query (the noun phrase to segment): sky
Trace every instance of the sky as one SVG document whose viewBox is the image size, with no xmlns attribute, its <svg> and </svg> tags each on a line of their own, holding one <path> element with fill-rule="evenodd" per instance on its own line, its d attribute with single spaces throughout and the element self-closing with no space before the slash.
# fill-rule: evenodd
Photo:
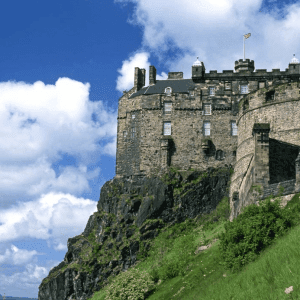
<svg viewBox="0 0 300 300">
<path fill-rule="evenodd" d="M 246 57 L 255 61 L 255 69 L 286 69 L 294 54 L 300 59 L 300 1 L 277 0 L 162 0 L 43 0 L 10 0 L 0 2 L 0 260 L 0 294 L 19 297 L 38 297 L 38 287 L 51 269 L 63 260 L 67 250 L 67 239 L 82 233 L 90 215 L 95 212 L 102 185 L 115 176 L 115 165 L 118 100 L 125 90 L 132 89 L 135 67 L 146 68 L 146 87 L 149 83 L 149 65 L 156 66 L 158 80 L 166 79 L 168 72 L 182 71 L 185 78 L 191 78 L 191 66 L 198 56 L 204 63 L 207 73 L 211 70 L 233 70 L 235 60 L 243 58 L 243 35 L 251 32 L 251 37 L 245 41 Z"/>
</svg>

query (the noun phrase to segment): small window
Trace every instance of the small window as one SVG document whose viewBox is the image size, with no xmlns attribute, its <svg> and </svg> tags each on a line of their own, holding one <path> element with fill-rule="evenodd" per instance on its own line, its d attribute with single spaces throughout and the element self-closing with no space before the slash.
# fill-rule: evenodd
<svg viewBox="0 0 300 300">
<path fill-rule="evenodd" d="M 170 102 L 165 102 L 164 105 L 164 113 L 166 114 L 170 114 L 172 109 L 172 103 Z"/>
<path fill-rule="evenodd" d="M 206 136 L 210 136 L 210 122 L 207 122 L 207 121 L 203 123 L 204 131 L 204 135 Z"/>
<path fill-rule="evenodd" d="M 267 143 L 269 141 L 269 137 L 268 133 L 260 133 L 258 136 L 258 140 L 256 141 L 263 143 Z"/>
<path fill-rule="evenodd" d="M 231 83 L 229 82 L 227 83 L 225 83 L 225 90 L 231 90 Z"/>
<path fill-rule="evenodd" d="M 209 90 L 209 95 L 211 96 L 215 96 L 215 87 L 210 87 Z"/>
<path fill-rule="evenodd" d="M 236 150 L 232 152 L 232 156 L 236 157 Z"/>
<path fill-rule="evenodd" d="M 204 107 L 204 115 L 211 115 L 211 105 L 209 104 L 205 104 Z"/>
<path fill-rule="evenodd" d="M 132 114 L 132 119 L 135 119 L 135 114 Z"/>
<path fill-rule="evenodd" d="M 238 129 L 235 121 L 232 121 L 231 124 L 231 134 L 232 136 L 236 136 L 237 134 L 237 129 Z"/>
<path fill-rule="evenodd" d="M 241 84 L 240 89 L 241 94 L 247 94 L 248 92 L 248 85 L 242 85 Z"/>
<path fill-rule="evenodd" d="M 196 73 L 198 70 L 198 68 L 196 68 Z"/>
<path fill-rule="evenodd" d="M 123 138 L 126 138 L 127 136 L 127 131 L 123 131 Z"/>
<path fill-rule="evenodd" d="M 171 95 L 172 91 L 171 87 L 167 87 L 165 90 L 166 95 L 169 96 Z"/>
<path fill-rule="evenodd" d="M 266 87 L 265 86 L 265 82 L 259 82 L 259 89 Z"/>
<path fill-rule="evenodd" d="M 248 108 L 249 110 L 249 103 L 248 99 L 245 99 L 243 102 L 243 111 L 247 110 Z"/>
<path fill-rule="evenodd" d="M 163 131 L 164 131 L 164 135 L 171 135 L 171 122 L 164 122 L 164 126 Z"/>
<path fill-rule="evenodd" d="M 275 91 L 273 90 L 266 93 L 266 101 L 273 101 L 275 98 Z"/>
<path fill-rule="evenodd" d="M 132 127 L 131 132 L 131 137 L 134 138 L 135 138 L 136 134 L 136 128 L 134 127 Z"/>
<path fill-rule="evenodd" d="M 217 150 L 216 153 L 216 160 L 223 160 L 224 158 L 224 152 L 221 150 Z"/>
</svg>

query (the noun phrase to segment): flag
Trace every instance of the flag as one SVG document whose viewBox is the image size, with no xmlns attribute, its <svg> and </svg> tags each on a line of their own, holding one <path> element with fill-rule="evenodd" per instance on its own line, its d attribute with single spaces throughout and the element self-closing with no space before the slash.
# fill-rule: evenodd
<svg viewBox="0 0 300 300">
<path fill-rule="evenodd" d="M 245 34 L 244 37 L 246 39 L 250 37 L 251 35 L 251 33 L 247 33 L 249 34 Z"/>
</svg>

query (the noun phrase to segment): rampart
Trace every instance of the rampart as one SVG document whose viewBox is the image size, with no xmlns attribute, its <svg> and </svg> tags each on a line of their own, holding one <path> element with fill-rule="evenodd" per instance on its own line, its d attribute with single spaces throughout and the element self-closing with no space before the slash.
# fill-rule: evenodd
<svg viewBox="0 0 300 300">
<path fill-rule="evenodd" d="M 232 200 L 234 192 L 238 192 L 240 205 L 235 214 L 238 214 L 241 208 L 249 203 L 250 199 L 248 193 L 253 186 L 259 186 L 266 197 L 267 195 L 266 191 L 270 190 L 269 186 L 291 180 L 295 180 L 296 176 L 296 166 L 295 162 L 299 152 L 300 146 L 300 125 L 298 121 L 300 116 L 300 106 L 299 83 L 295 82 L 287 83 L 276 86 L 271 86 L 267 89 L 262 89 L 246 96 L 239 104 L 240 110 L 238 115 L 237 122 L 239 132 L 238 137 L 237 160 L 235 166 L 235 170 L 231 180 L 231 184 L 230 195 Z M 255 132 L 254 127 L 261 123 L 259 132 Z M 247 186 L 242 182 L 248 182 Z"/>
</svg>

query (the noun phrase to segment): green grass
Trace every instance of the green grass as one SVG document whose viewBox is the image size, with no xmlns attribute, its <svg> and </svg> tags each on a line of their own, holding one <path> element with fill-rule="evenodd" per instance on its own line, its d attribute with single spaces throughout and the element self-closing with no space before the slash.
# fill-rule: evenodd
<svg viewBox="0 0 300 300">
<path fill-rule="evenodd" d="M 147 257 L 132 268 L 109 280 L 110 284 L 95 294 L 91 300 L 140 299 L 158 300 L 169 299 L 199 299 L 203 300 L 250 299 L 300 299 L 300 206 L 299 193 L 288 202 L 286 207 L 281 209 L 276 201 L 272 204 L 268 199 L 261 202 L 260 206 L 250 205 L 231 223 L 227 219 L 229 215 L 228 198 L 224 198 L 212 214 L 169 227 L 162 231 L 155 239 Z M 211 247 L 197 253 L 198 246 L 207 245 L 212 242 Z M 288 294 L 284 291 L 292 285 L 293 291 Z"/>
</svg>

